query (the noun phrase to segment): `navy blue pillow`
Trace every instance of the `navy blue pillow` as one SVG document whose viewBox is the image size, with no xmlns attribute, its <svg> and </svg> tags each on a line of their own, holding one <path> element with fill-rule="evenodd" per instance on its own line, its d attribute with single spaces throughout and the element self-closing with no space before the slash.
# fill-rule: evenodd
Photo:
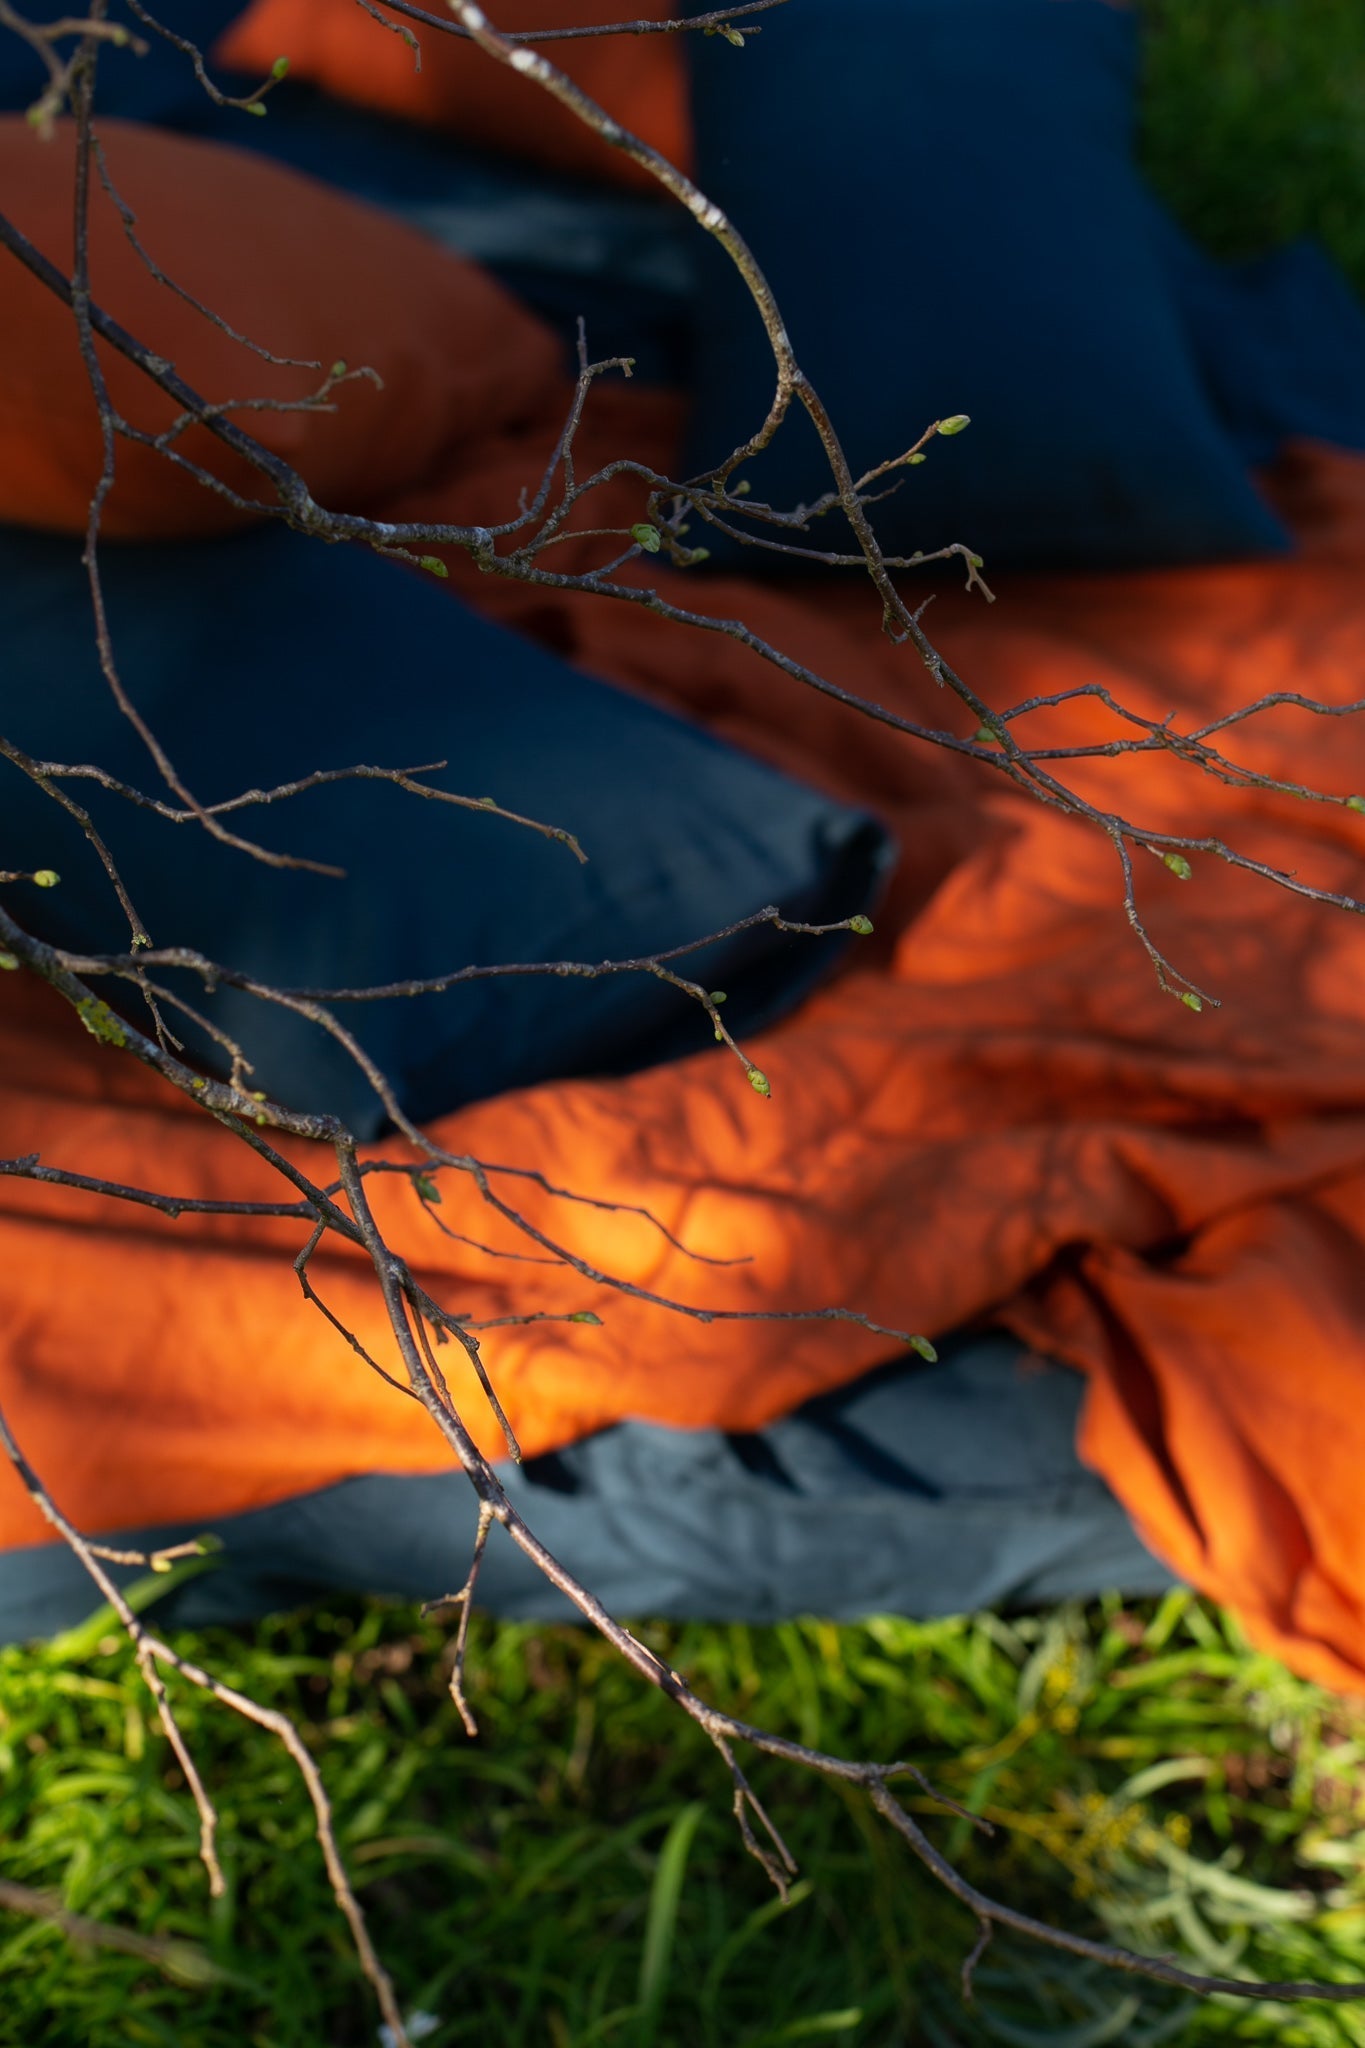
<svg viewBox="0 0 1365 2048">
<path fill-rule="evenodd" d="M 146 55 L 106 44 L 99 56 L 96 95 L 97 109 L 106 115 L 167 125 L 206 99 L 189 58 L 113 0 L 108 13 L 109 23 L 123 27 L 147 45 Z M 215 41 L 244 9 L 247 0 L 175 0 L 175 6 L 164 10 L 153 0 L 147 11 L 206 55 Z M 0 113 L 22 112 L 38 98 L 48 77 L 41 59 L 16 35 L 0 27 Z M 22 7 L 26 19 L 39 23 L 60 17 L 79 18 L 80 13 L 52 2 L 47 8 Z M 59 44 L 59 55 L 70 54 L 72 40 Z"/>
<path fill-rule="evenodd" d="M 189 826 L 168 823 L 85 781 L 72 787 L 97 820 L 156 943 L 188 946 L 276 986 L 363 986 L 439 976 L 468 964 L 633 958 L 706 937 L 771 902 L 796 919 L 831 923 L 872 907 L 892 854 L 883 828 L 636 697 L 592 678 L 475 614 L 429 581 L 370 553 L 322 545 L 274 527 L 207 543 L 110 547 L 101 552 L 111 626 L 125 684 L 195 794 L 210 803 L 324 768 L 449 762 L 437 783 L 577 833 L 590 860 L 498 818 L 423 801 L 377 781 L 336 783 L 231 821 L 267 847 L 343 864 L 345 880 L 265 867 Z M 593 980 L 531 976 L 475 982 L 438 996 L 341 1006 L 344 1019 L 391 1079 L 408 1114 L 422 1120 L 502 1090 L 560 1076 L 642 1067 L 712 1043 L 701 1006 L 651 975 L 639 973 Z M 32 756 L 97 764 L 137 788 L 164 796 L 153 766 L 98 672 L 79 541 L 0 528 L 0 730 Z M 0 869 L 57 868 L 63 881 L 49 893 L 25 889 L 18 912 L 55 943 L 98 951 L 126 951 L 129 932 L 100 866 L 70 820 L 15 769 L 0 761 Z M 337 1113 L 362 1137 L 382 1128 L 383 1110 L 351 1058 L 308 1021 L 231 990 L 180 980 L 179 992 L 240 1041 L 258 1067 L 254 1084 L 297 1109 Z M 834 964 L 847 939 L 785 937 L 766 924 L 689 957 L 687 972 L 730 995 L 726 1018 L 749 1033 L 797 1001 Z M 220 1068 L 222 1054 L 176 1018 L 199 1059 Z M 130 1000 L 111 982 L 100 991 L 125 1010 Z"/>
<path fill-rule="evenodd" d="M 1365 450 L 1365 308 L 1322 248 L 1304 240 L 1238 263 L 1214 261 L 1173 222 L 1163 222 L 1167 263 L 1184 318 L 1213 400 L 1248 463 L 1270 462 L 1286 437 L 1307 438 L 1348 449 Z"/>
<path fill-rule="evenodd" d="M 1164 262 L 1161 217 L 1131 160 L 1138 29 L 1132 17 L 1096 0 L 803 0 L 765 19 L 762 36 L 741 54 L 718 39 L 690 38 L 699 184 L 743 232 L 773 285 L 802 365 L 830 410 L 856 474 L 908 448 L 935 417 L 967 412 L 969 432 L 931 444 L 927 459 L 872 516 L 884 547 L 897 555 L 965 541 L 996 567 L 1112 566 L 1254 556 L 1282 550 L 1287 538 L 1247 477 L 1242 454 L 1212 405 Z M 705 249 L 696 400 L 685 474 L 703 475 L 755 431 L 773 391 L 772 359 L 758 318 L 721 251 Z M 810 422 L 796 407 L 771 450 L 747 467 L 753 495 L 786 510 L 829 489 L 829 473 Z M 853 537 L 837 512 L 812 528 L 811 545 L 846 548 Z"/>
</svg>

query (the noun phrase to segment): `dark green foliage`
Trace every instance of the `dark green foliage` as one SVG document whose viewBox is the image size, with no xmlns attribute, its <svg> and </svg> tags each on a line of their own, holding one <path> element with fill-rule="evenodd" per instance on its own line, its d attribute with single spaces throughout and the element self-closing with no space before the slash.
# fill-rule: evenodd
<svg viewBox="0 0 1365 2048">
<path fill-rule="evenodd" d="M 976 2013 L 961 2007 L 956 1972 L 974 1931 L 853 1794 L 757 1759 L 752 1776 L 802 1865 L 785 1912 L 735 1836 L 724 1773 L 707 1741 L 592 1637 L 570 1630 L 475 1625 L 470 1689 L 482 1734 L 468 1742 L 444 1685 L 445 1633 L 406 1610 L 359 1605 L 181 1643 L 198 1661 L 303 1722 L 334 1799 L 342 1848 L 405 2004 L 443 2016 L 434 2043 L 746 2047 L 823 2038 L 857 2044 L 1242 2040 L 1316 2048 L 1365 2043 L 1365 2016 L 1347 2009 L 1197 2007 L 1002 1940 L 982 1964 Z M 1232 1623 L 1182 1594 L 1140 1614 L 1110 1605 L 1031 1620 L 646 1630 L 649 1641 L 708 1696 L 809 1743 L 856 1755 L 908 1757 L 999 1829 L 984 1843 L 949 1815 L 930 1819 L 933 1834 L 980 1884 L 1064 1925 L 1181 1951 L 1198 1968 L 1323 1976 L 1365 1974 L 1365 1808 L 1357 1780 L 1365 1720 L 1247 1650 Z M 342 2048 L 376 2040 L 376 2017 L 328 1891 L 301 1781 L 274 1740 L 179 1686 L 175 1702 L 222 1816 L 228 1898 L 211 1904 L 196 1856 L 196 1817 L 127 1650 L 103 1621 L 80 1641 L 0 1654 L 0 1877 L 61 1892 L 74 1911 L 199 1946 L 217 1975 L 207 1985 L 107 1951 L 79 1952 L 45 1924 L 0 1914 L 1 2040 L 93 2048 L 120 2043 L 192 2043 L 194 2048 Z"/>
<path fill-rule="evenodd" d="M 1361 290 L 1365 291 L 1365 10 L 1357 0 L 1138 0 L 1149 29 L 1142 144 L 1144 165 L 1156 189 L 1194 233 L 1220 254 L 1257 254 L 1301 236 L 1313 236 L 1327 247 Z"/>
</svg>

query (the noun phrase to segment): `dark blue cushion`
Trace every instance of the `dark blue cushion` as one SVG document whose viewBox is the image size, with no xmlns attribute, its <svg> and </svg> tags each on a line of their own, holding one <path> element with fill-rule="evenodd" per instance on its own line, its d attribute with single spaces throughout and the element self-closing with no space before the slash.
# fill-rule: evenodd
<svg viewBox="0 0 1365 2048">
<path fill-rule="evenodd" d="M 1251 485 L 1241 453 L 1212 404 L 1165 265 L 1160 216 L 1130 157 L 1138 33 L 1133 18 L 1097 0 L 805 0 L 764 20 L 763 35 L 741 54 L 718 39 L 691 38 L 699 184 L 747 237 L 776 292 L 799 358 L 831 412 L 856 472 L 907 449 L 934 418 L 965 411 L 973 424 L 958 440 L 940 441 L 873 518 L 886 549 L 900 554 L 966 541 L 993 566 L 1109 566 L 1252 556 L 1282 549 L 1286 537 Z M 772 361 L 759 320 L 724 257 L 709 247 L 698 335 L 701 362 L 686 473 L 702 475 L 754 431 L 772 394 Z M 828 489 L 830 475 L 804 413 L 748 471 L 754 495 L 787 509 Z M 812 529 L 815 545 L 847 547 L 852 536 L 838 513 Z"/>
<path fill-rule="evenodd" d="M 450 763 L 433 781 L 577 833 L 590 859 L 581 867 L 567 848 L 495 817 L 423 801 L 377 781 L 337 783 L 230 821 L 269 847 L 344 865 L 346 880 L 269 867 L 84 782 L 72 786 L 97 819 L 156 943 L 188 946 L 277 986 L 359 986 L 438 976 L 469 964 L 634 958 L 705 937 L 771 902 L 811 923 L 847 918 L 876 899 L 891 855 L 883 828 L 630 694 L 584 676 L 542 649 L 483 620 L 431 581 L 382 558 L 266 528 L 221 541 L 104 549 L 102 561 L 113 638 L 126 687 L 201 802 L 215 802 L 322 768 Z M 345 1019 L 394 1083 L 407 1113 L 422 1120 L 498 1091 L 555 1077 L 638 1068 L 713 1042 L 701 1007 L 651 975 L 587 980 L 540 976 L 473 982 L 444 995 L 346 1006 Z M 89 763 L 163 798 L 154 767 L 99 675 L 79 541 L 0 529 L 0 730 L 32 756 Z M 125 951 L 129 932 L 98 863 L 67 817 L 16 770 L 0 761 L 0 869 L 57 868 L 59 888 L 24 892 L 22 911 L 58 944 Z M 176 986 L 249 1051 L 259 1086 L 295 1108 L 341 1114 L 362 1137 L 382 1127 L 380 1106 L 349 1057 L 312 1023 L 223 987 L 212 998 L 183 978 Z M 846 938 L 799 939 L 761 927 L 700 952 L 687 966 L 708 987 L 724 987 L 736 1029 L 751 1032 L 799 999 L 834 962 Z M 201 1033 L 185 1029 L 199 1058 L 223 1064 Z"/>
<path fill-rule="evenodd" d="M 1162 223 L 1168 269 L 1193 346 L 1215 405 L 1248 463 L 1269 463 L 1286 437 L 1308 438 L 1348 449 L 1365 450 L 1365 308 L 1322 249 L 1304 241 L 1240 262 L 1215 262 L 1171 221 Z"/>
<path fill-rule="evenodd" d="M 108 11 L 109 23 L 123 27 L 148 46 L 144 55 L 108 44 L 100 50 L 95 103 L 104 115 L 167 124 L 206 99 L 189 58 L 162 37 L 144 27 L 126 7 L 114 0 Z M 176 0 L 174 7 L 163 11 L 154 2 L 147 10 L 182 39 L 193 42 L 204 55 L 244 8 L 246 0 Z M 23 112 L 41 93 L 48 77 L 41 59 L 16 34 L 0 29 L 0 113 Z M 80 12 L 56 4 L 45 7 L 23 6 L 24 18 L 39 24 L 58 17 L 80 18 Z M 57 46 L 63 59 L 74 47 L 72 38 Z M 245 90 L 261 83 L 253 78 Z"/>
</svg>

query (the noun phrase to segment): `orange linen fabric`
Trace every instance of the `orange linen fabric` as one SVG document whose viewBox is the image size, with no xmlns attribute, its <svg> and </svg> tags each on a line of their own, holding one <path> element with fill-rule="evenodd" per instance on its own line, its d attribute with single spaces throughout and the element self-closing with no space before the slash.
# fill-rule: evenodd
<svg viewBox="0 0 1365 2048">
<path fill-rule="evenodd" d="M 348 0 L 255 0 L 214 48 L 216 62 L 264 77 L 279 56 L 288 55 L 292 75 L 308 80 L 339 98 L 400 118 L 445 129 L 464 143 L 510 153 L 574 175 L 651 188 L 649 176 L 541 88 L 458 37 L 394 18 L 420 45 L 420 69 L 410 42 Z M 656 33 L 546 42 L 542 52 L 605 110 L 684 172 L 692 161 L 685 68 L 680 35 Z M 520 31 L 601 26 L 623 18 L 617 0 L 520 0 L 491 10 L 496 27 Z M 674 12 L 668 0 L 632 0 L 631 20 L 664 21 Z"/>
<path fill-rule="evenodd" d="M 889 911 L 851 970 L 752 1050 L 773 1082 L 763 1102 L 723 1050 L 622 1081 L 547 1086 L 473 1108 L 436 1126 L 442 1144 L 600 1198 L 646 1206 L 695 1253 L 748 1264 L 699 1265 L 636 1214 L 584 1207 L 504 1176 L 497 1190 L 578 1256 L 634 1285 L 708 1311 L 853 1307 L 888 1325 L 939 1332 L 978 1315 L 1001 1317 L 1090 1376 L 1083 1445 L 1161 1552 L 1303 1672 L 1348 1689 L 1365 1678 L 1365 1525 L 1358 1489 L 1365 1449 L 1365 927 L 1200 856 L 1190 883 L 1145 859 L 1137 883 L 1154 938 L 1223 1003 L 1196 1016 L 1163 994 L 1124 919 L 1114 856 L 1098 832 L 783 679 L 728 640 L 694 635 L 626 607 L 492 584 L 489 594 L 599 670 L 649 689 L 770 757 L 877 803 L 901 833 L 906 856 Z M 3 1400 L 28 1452 L 67 1510 L 91 1528 L 242 1510 L 364 1470 L 431 1471 L 447 1456 L 421 1411 L 379 1381 L 301 1299 L 288 1261 L 303 1239 L 294 1223 L 179 1218 L 0 1179 Z M 1298 560 L 1005 588 L 995 609 L 947 595 L 935 608 L 937 641 L 994 705 L 1098 681 L 1134 708 L 1187 729 L 1281 688 L 1345 704 L 1365 667 L 1365 467 L 1304 449 L 1281 478 L 1306 540 Z M 487 1361 L 527 1451 L 541 1451 L 624 1416 L 749 1429 L 889 1355 L 888 1340 L 836 1322 L 698 1321 L 549 1266 L 506 1263 L 443 1235 L 398 1181 L 371 1182 L 380 1222 L 442 1300 L 470 1316 L 594 1309 L 600 1328 L 546 1322 L 488 1332 Z M 278 1199 L 279 1185 L 254 1157 L 122 1057 L 63 1026 L 55 997 L 4 977 L 0 1123 L 4 1153 L 185 1195 Z M 1075 784 L 1154 824 L 1183 821 L 1331 889 L 1361 893 L 1365 823 L 1346 810 L 1228 789 L 1160 756 L 1072 767 Z M 869 699 L 960 731 L 963 714 L 878 627 L 864 590 L 819 595 L 674 579 L 706 614 L 737 616 Z M 1284 707 L 1228 734 L 1228 751 L 1261 770 L 1347 792 L 1365 784 L 1365 727 Z M 330 1247 L 313 1268 L 320 1293 L 382 1360 L 393 1363 L 373 1282 L 360 1258 Z M 606 407 L 594 457 L 667 440 L 666 407 L 626 391 Z M 446 491 L 450 512 L 534 473 L 531 448 L 503 440 Z M 446 1172 L 441 1220 L 488 1245 L 517 1245 L 466 1180 Z M 1083 700 L 1024 723 L 1060 742 L 1119 729 Z M 8 1471 L 0 1475 L 0 1539 L 40 1541 L 45 1530 Z M 457 1369 L 453 1389 L 490 1452 L 498 1431 Z M 327 1158 L 289 1147 L 319 1175 Z"/>
<path fill-rule="evenodd" d="M 129 238 L 114 206 L 92 173 L 90 281 L 95 302 L 137 338 L 150 338 L 193 390 L 215 402 L 263 399 L 294 404 L 314 394 L 337 361 L 374 372 L 342 383 L 325 411 L 224 410 L 300 473 L 319 499 L 354 511 L 447 469 L 470 435 L 512 424 L 537 404 L 559 354 L 551 336 L 486 274 L 390 217 L 259 156 L 104 119 L 99 129 L 111 180 L 136 217 L 138 237 L 153 263 L 218 316 L 217 323 L 158 280 Z M 39 280 L 6 256 L 0 344 L 0 520 L 83 533 L 104 454 L 72 315 Z M 0 208 L 66 276 L 72 268 L 73 123 L 44 143 L 22 116 L 0 117 Z M 245 515 L 153 451 L 122 439 L 102 527 L 107 537 L 181 537 L 239 526 Z M 179 408 L 111 346 L 96 346 L 113 406 L 139 431 L 158 435 L 173 425 Z M 275 503 L 269 482 L 202 427 L 177 438 L 177 450 L 252 501 Z M 272 364 L 238 337 L 295 362 Z"/>
<path fill-rule="evenodd" d="M 654 694 L 756 752 L 883 811 L 905 850 L 889 903 L 847 972 L 751 1049 L 773 1083 L 762 1101 L 724 1049 L 626 1080 L 546 1086 L 471 1108 L 435 1127 L 443 1146 L 624 1207 L 590 1207 L 505 1173 L 493 1185 L 576 1257 L 646 1293 L 625 1294 L 564 1268 L 495 1257 L 523 1244 L 457 1172 L 442 1175 L 444 1233 L 395 1177 L 370 1183 L 381 1225 L 440 1300 L 471 1319 L 594 1310 L 600 1327 L 548 1320 L 488 1330 L 484 1354 L 526 1450 L 542 1451 L 625 1416 L 750 1429 L 895 1352 L 895 1342 L 850 1323 L 742 1318 L 847 1306 L 886 1326 L 936 1334 L 975 1317 L 1002 1318 L 1090 1377 L 1082 1445 L 1160 1551 L 1301 1670 L 1345 1688 L 1365 1683 L 1365 1061 L 1365 922 L 1195 854 L 1191 881 L 1139 857 L 1137 892 L 1154 941 L 1219 1001 L 1196 1016 L 1164 994 L 1125 919 L 1114 852 L 1095 828 L 789 679 L 728 638 L 665 624 L 641 608 L 479 577 L 456 559 L 451 586 L 600 673 Z M 298 1222 L 157 1213 L 0 1174 L 0 1400 L 34 1464 L 76 1522 L 94 1530 L 249 1509 L 365 1470 L 431 1471 L 449 1459 L 422 1411 L 382 1382 L 303 1300 L 289 1263 L 306 1236 Z M 1005 585 L 993 610 L 953 590 L 953 570 L 933 571 L 935 641 L 992 706 L 1100 683 L 1133 710 L 1187 732 L 1270 692 L 1350 703 L 1365 671 L 1365 464 L 1302 448 L 1276 480 L 1303 551 L 1275 564 Z M 58 1000 L 23 974 L 0 974 L 0 1154 L 189 1197 L 279 1200 L 280 1184 L 248 1150 L 124 1056 L 82 1034 Z M 1084 795 L 1145 824 L 1213 836 L 1303 881 L 1365 895 L 1365 821 L 1346 809 L 1223 784 L 1161 753 L 1058 767 Z M 782 589 L 675 573 L 654 561 L 639 570 L 706 616 L 739 619 L 846 690 L 932 726 L 965 733 L 975 720 L 881 629 L 861 577 Z M 386 470 L 370 492 L 383 516 L 497 520 L 538 477 L 569 396 L 550 368 L 511 405 L 464 421 L 452 399 L 442 464 L 402 483 Z M 1327 720 L 1284 704 L 1224 733 L 1228 755 L 1266 774 L 1344 794 L 1365 787 L 1365 720 Z M 593 392 L 578 473 L 626 453 L 667 467 L 678 416 L 667 397 L 605 384 Z M 319 1294 L 378 1358 L 394 1363 L 373 1277 L 360 1257 L 329 1241 L 312 1267 Z M 1056 747 L 1133 732 L 1091 698 L 1019 720 L 1020 736 Z M 7 1467 L 0 1469 L 0 1545 L 42 1541 L 46 1527 Z M 521 361 L 526 315 L 490 298 L 489 359 Z M 490 1452 L 498 1431 L 448 1350 L 453 1392 Z M 639 517 L 637 486 L 623 478 L 592 524 Z M 387 272 L 398 308 L 411 276 L 420 307 L 430 250 Z M 557 567 L 583 566 L 603 544 L 584 537 L 556 550 Z M 150 482 L 139 513 L 156 533 L 166 515 Z M 312 1173 L 330 1178 L 326 1153 L 288 1147 Z"/>
</svg>

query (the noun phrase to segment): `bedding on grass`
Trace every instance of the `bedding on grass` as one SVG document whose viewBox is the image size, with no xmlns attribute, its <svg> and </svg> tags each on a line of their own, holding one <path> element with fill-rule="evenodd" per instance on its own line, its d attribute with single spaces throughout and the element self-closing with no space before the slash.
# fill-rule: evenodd
<svg viewBox="0 0 1365 2048">
<path fill-rule="evenodd" d="M 1154 862 L 1140 897 L 1161 945 L 1220 998 L 1196 1015 L 1162 992 L 1123 919 L 1117 867 L 1093 831 L 1014 792 L 984 765 L 933 753 L 785 682 L 732 640 L 671 629 L 637 608 L 480 578 L 452 553 L 449 593 L 616 687 L 627 724 L 645 697 L 801 786 L 810 817 L 874 814 L 902 851 L 872 938 L 787 1021 L 748 1044 L 773 1089 L 762 1101 L 722 1049 L 628 1074 L 516 1088 L 435 1118 L 440 1143 L 625 1208 L 603 1211 L 518 1183 L 524 1213 L 591 1265 L 694 1305 L 747 1312 L 847 1304 L 892 1330 L 994 1324 L 1085 1375 L 1080 1446 L 1168 1567 L 1236 1606 L 1257 1638 L 1329 1684 L 1358 1685 L 1365 1663 L 1356 1485 L 1365 1340 L 1365 1111 L 1357 1052 L 1365 961 L 1354 920 L 1203 860 L 1188 882 Z M 375 1474 L 437 1474 L 449 1461 L 428 1422 L 374 1378 L 297 1296 L 294 1233 L 276 1220 L 164 1219 L 8 1178 L 0 1182 L 5 1405 L 26 1448 L 76 1522 L 102 1531 L 246 1515 Z M 1230 406 L 1194 381 L 1227 437 L 1217 463 L 1253 504 L 1295 547 L 1267 561 L 1002 581 L 996 610 L 945 588 L 934 608 L 934 639 L 993 708 L 1099 681 L 1141 714 L 1194 729 L 1268 692 L 1349 703 L 1365 650 L 1365 468 L 1282 405 L 1273 474 L 1253 489 Z M 887 1338 L 846 1323 L 702 1322 L 502 1253 L 519 1248 L 464 1181 L 443 1173 L 440 1219 L 399 1180 L 375 1181 L 378 1216 L 435 1294 L 473 1315 L 592 1313 L 595 1328 L 544 1320 L 488 1339 L 487 1360 L 527 1451 L 545 1457 L 626 1423 L 749 1438 L 892 1361 Z M 2 989 L 4 1149 L 127 1183 L 268 1199 L 273 1178 L 109 1047 L 72 1043 L 57 1000 L 13 975 Z M 426 369 L 447 424 L 423 473 L 370 473 L 369 500 L 384 517 L 484 520 L 512 510 L 558 433 L 569 397 L 550 339 L 537 357 L 526 312 L 485 292 L 480 347 L 497 353 L 501 328 L 537 371 L 501 417 L 475 410 L 455 319 Z M 1361 825 L 1353 810 L 1198 780 L 1167 754 L 1072 765 L 1076 789 L 1165 830 L 1197 829 L 1340 894 L 1361 894 Z M 810 666 L 904 715 L 966 733 L 965 714 L 883 637 L 864 590 L 684 576 L 652 562 L 637 574 L 719 619 L 736 616 Z M 1238 744 L 1260 775 L 1346 797 L 1365 783 L 1365 737 L 1286 707 L 1255 721 Z M 677 461 L 684 412 L 670 392 L 603 385 L 590 406 L 579 459 Z M 115 143 L 175 165 L 174 192 L 299 191 L 283 172 L 211 147 L 127 130 Z M 384 245 L 385 311 L 397 327 L 455 276 L 416 238 Z M 315 1270 L 330 1307 L 373 1349 L 383 1329 L 364 1262 L 329 1248 Z M 448 599 L 378 565 L 384 625 L 442 604 L 451 636 L 489 633 Z M 1094 700 L 1078 699 L 1019 727 L 1030 743 L 1073 744 L 1117 734 Z M 11 1474 L 0 1477 L 0 1539 L 19 1552 L 46 1535 Z M 268 543 L 251 537 L 199 542 L 204 590 Z M 167 529 L 152 492 L 122 531 L 138 554 Z M 356 458 L 364 415 L 342 406 L 328 460 Z M 455 1397 L 490 1454 L 501 1439 L 457 1370 Z M 629 525 L 643 508 L 628 480 L 593 521 Z M 911 478 L 926 508 L 966 439 Z M 85 512 L 73 470 L 69 504 L 46 521 L 74 533 Z M 556 551 L 566 571 L 602 558 L 586 537 Z M 1265 426 L 1250 371 L 1237 402 Z M 143 208 L 150 243 L 160 226 L 154 185 Z M 376 703 L 376 749 L 393 705 Z"/>
</svg>

